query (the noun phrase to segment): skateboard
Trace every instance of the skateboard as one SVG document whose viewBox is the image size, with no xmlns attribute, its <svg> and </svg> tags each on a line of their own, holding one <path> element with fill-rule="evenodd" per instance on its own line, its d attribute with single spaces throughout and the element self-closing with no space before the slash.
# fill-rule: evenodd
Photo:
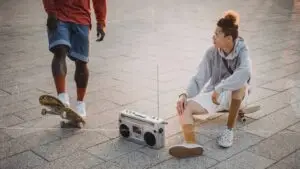
<svg viewBox="0 0 300 169">
<path fill-rule="evenodd" d="M 50 95 L 41 95 L 39 98 L 39 103 L 46 108 L 42 108 L 41 113 L 43 115 L 49 114 L 56 115 L 60 116 L 63 120 L 64 119 L 68 120 L 68 122 L 62 121 L 60 123 L 60 127 L 62 128 L 66 127 L 67 124 L 71 124 L 71 125 L 82 129 L 85 124 L 85 120 L 80 116 L 72 109 L 68 107 L 67 107 L 58 99 L 57 98 Z"/>
<path fill-rule="evenodd" d="M 243 123 L 245 123 L 247 121 L 245 115 L 246 114 L 250 114 L 255 112 L 259 110 L 260 110 L 260 106 L 258 105 L 253 106 L 249 107 L 239 110 L 238 116 L 238 120 Z M 219 111 L 217 112 L 208 114 L 194 115 L 193 116 L 195 120 L 211 120 L 216 118 L 220 116 L 225 113 L 230 113 L 227 111 Z"/>
</svg>

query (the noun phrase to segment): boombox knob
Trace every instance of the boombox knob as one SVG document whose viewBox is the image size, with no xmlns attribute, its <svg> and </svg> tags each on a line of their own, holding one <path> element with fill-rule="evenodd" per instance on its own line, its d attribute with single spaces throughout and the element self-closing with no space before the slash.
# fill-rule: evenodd
<svg viewBox="0 0 300 169">
<path fill-rule="evenodd" d="M 130 132 L 128 127 L 124 124 L 121 124 L 119 130 L 120 134 L 124 137 L 128 138 L 130 136 Z"/>
<path fill-rule="evenodd" d="M 151 133 L 150 132 L 146 132 L 144 135 L 144 139 L 147 145 L 148 144 L 150 146 L 154 146 L 156 144 L 156 140 L 155 136 Z"/>
<path fill-rule="evenodd" d="M 162 132 L 163 134 L 163 129 L 161 127 L 159 130 L 160 135 Z"/>
</svg>

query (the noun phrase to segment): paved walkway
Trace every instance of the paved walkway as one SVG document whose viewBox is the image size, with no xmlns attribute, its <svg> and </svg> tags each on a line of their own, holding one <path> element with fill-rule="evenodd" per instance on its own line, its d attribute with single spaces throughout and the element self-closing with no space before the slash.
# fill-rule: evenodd
<svg viewBox="0 0 300 169">
<path fill-rule="evenodd" d="M 194 169 L 215 168 L 260 169 L 264 168 L 275 169 L 300 169 L 300 44 L 300 0 L 253 0 L 249 1 L 227 0 L 220 1 L 196 0 L 177 0 L 151 1 L 129 0 L 123 2 L 115 0 L 108 0 L 108 20 L 107 35 L 104 43 L 95 43 L 95 29 L 91 34 L 91 57 L 90 68 L 91 74 L 87 99 L 88 105 L 88 124 L 84 130 L 59 129 L 59 118 L 51 116 L 41 117 L 38 96 L 45 93 L 55 94 L 55 89 L 52 81 L 50 65 L 52 57 L 47 50 L 47 39 L 45 31 L 46 17 L 40 0 L 11 0 L 0 2 L 0 56 L 1 60 L 0 71 L 0 168 L 7 169 L 31 168 L 38 169 L 53 168 L 132 169 L 141 169 L 145 168 L 158 169 L 170 168 Z M 168 147 L 182 141 L 179 127 L 175 112 L 175 103 L 180 90 L 186 86 L 188 80 L 194 73 L 205 51 L 212 43 L 211 39 L 217 19 L 227 9 L 237 10 L 241 15 L 241 35 L 245 38 L 250 49 L 254 67 L 254 89 L 249 103 L 262 105 L 261 110 L 249 116 L 246 124 L 239 123 L 233 147 L 221 150 L 216 144 L 216 133 L 226 122 L 226 114 L 212 121 L 200 124 L 198 140 L 205 148 L 204 157 L 176 160 L 167 154 Z M 160 116 L 166 119 L 169 123 L 166 129 L 167 147 L 157 151 L 119 139 L 117 128 L 118 111 L 126 108 L 140 111 L 150 115 L 157 115 L 156 92 L 156 64 L 160 65 Z M 73 81 L 74 65 L 68 60 L 68 88 L 74 104 L 75 86 Z"/>
</svg>

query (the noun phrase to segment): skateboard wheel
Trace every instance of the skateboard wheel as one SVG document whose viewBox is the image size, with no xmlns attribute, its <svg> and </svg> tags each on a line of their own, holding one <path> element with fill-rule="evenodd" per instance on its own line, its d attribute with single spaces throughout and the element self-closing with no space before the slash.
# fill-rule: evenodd
<svg viewBox="0 0 300 169">
<path fill-rule="evenodd" d="M 240 121 L 244 123 L 246 122 L 246 118 L 245 117 L 241 117 Z"/>
<path fill-rule="evenodd" d="M 61 121 L 60 124 L 61 128 L 65 128 L 64 127 L 66 123 L 63 121 Z"/>
<path fill-rule="evenodd" d="M 65 110 L 63 113 L 62 111 L 61 117 L 65 119 L 67 116 Z"/>
<path fill-rule="evenodd" d="M 46 109 L 42 109 L 41 113 L 42 115 L 46 115 L 47 112 Z"/>
<path fill-rule="evenodd" d="M 82 122 L 78 122 L 77 124 L 78 128 L 83 128 L 83 123 Z"/>
</svg>

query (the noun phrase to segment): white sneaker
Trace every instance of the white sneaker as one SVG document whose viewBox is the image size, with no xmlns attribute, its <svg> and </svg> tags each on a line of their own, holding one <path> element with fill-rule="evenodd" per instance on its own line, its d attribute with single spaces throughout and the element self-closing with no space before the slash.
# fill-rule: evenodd
<svg viewBox="0 0 300 169">
<path fill-rule="evenodd" d="M 78 114 L 82 117 L 86 117 L 86 107 L 84 102 L 82 101 L 77 101 L 76 106 L 76 110 Z"/>
<path fill-rule="evenodd" d="M 217 143 L 222 147 L 226 148 L 231 147 L 233 143 L 233 139 L 234 135 L 233 131 L 228 129 L 225 129 L 220 135 L 217 139 Z"/>
<path fill-rule="evenodd" d="M 177 158 L 181 158 L 192 157 L 199 156 L 203 154 L 203 147 L 201 145 L 189 143 L 182 143 L 184 144 L 177 145 L 170 147 L 169 152 L 169 154 Z"/>
<path fill-rule="evenodd" d="M 70 103 L 68 94 L 66 93 L 60 93 L 59 95 L 58 93 L 58 98 L 66 107 L 70 107 Z"/>
</svg>

